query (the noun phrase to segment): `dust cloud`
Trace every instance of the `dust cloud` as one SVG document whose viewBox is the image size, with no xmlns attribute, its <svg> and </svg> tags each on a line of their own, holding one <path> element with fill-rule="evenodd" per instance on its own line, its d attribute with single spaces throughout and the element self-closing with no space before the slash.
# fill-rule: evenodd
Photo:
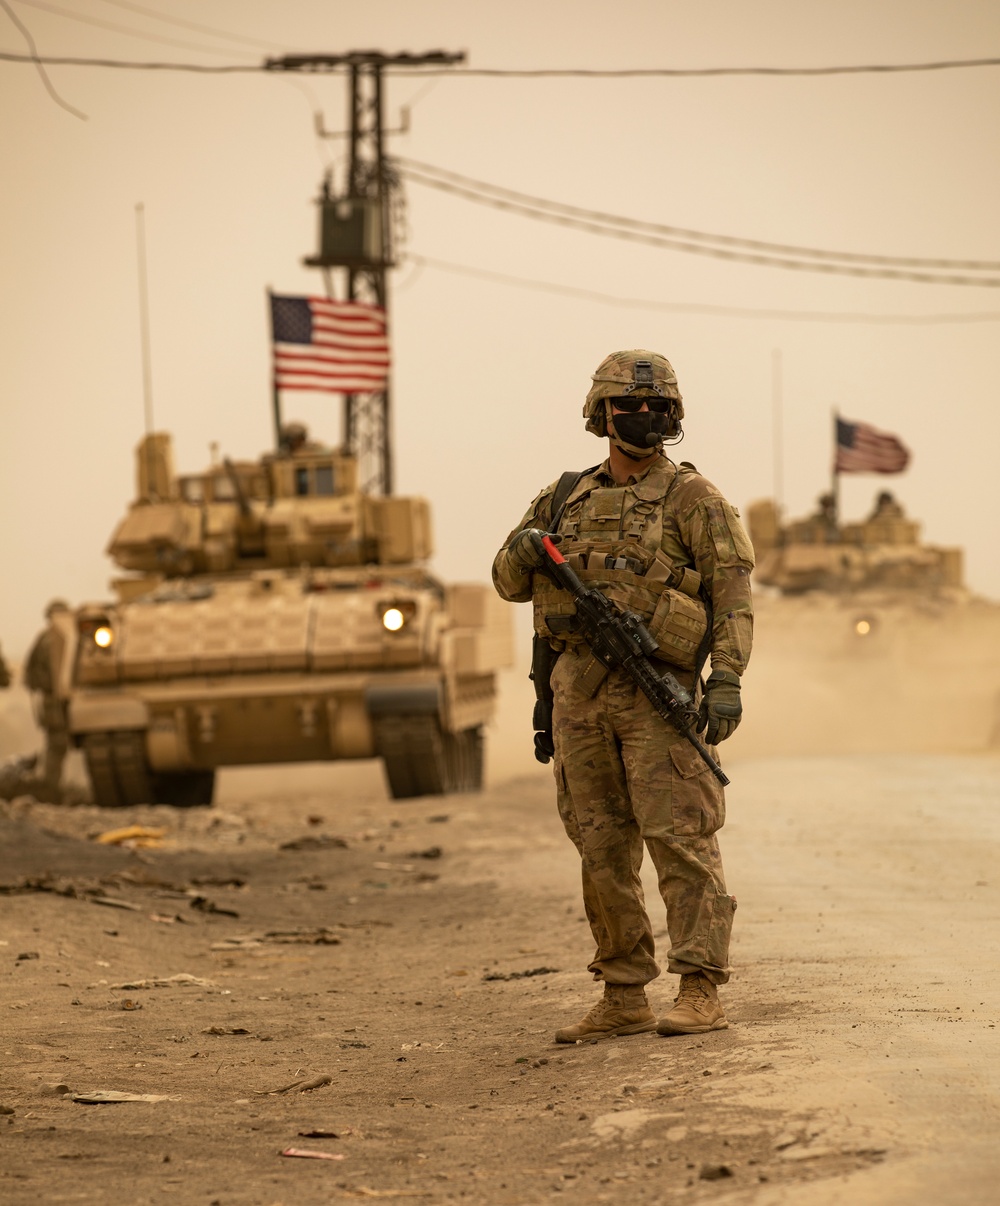
<svg viewBox="0 0 1000 1206">
<path fill-rule="evenodd" d="M 874 752 L 976 752 L 1000 746 L 1000 606 L 978 599 L 951 602 L 928 597 L 824 596 L 817 593 L 799 598 L 784 598 L 757 590 L 754 652 L 745 680 L 746 719 L 731 742 L 733 756 L 852 754 Z"/>
</svg>

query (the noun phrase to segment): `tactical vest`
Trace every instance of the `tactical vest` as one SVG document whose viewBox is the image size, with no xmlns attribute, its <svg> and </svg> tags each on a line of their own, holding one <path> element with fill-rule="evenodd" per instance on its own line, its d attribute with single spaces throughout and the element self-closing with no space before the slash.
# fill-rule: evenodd
<svg viewBox="0 0 1000 1206">
<path fill-rule="evenodd" d="M 680 475 L 689 471 L 684 465 L 676 473 L 653 472 L 630 486 L 594 487 L 572 499 L 564 508 L 559 526 L 561 551 L 585 585 L 599 588 L 618 607 L 635 613 L 644 621 L 659 646 L 658 657 L 683 669 L 694 669 L 707 629 L 707 611 L 701 595 L 701 577 L 693 568 L 674 565 L 663 549 L 664 517 L 670 513 L 670 494 Z M 583 640 L 575 630 L 576 607 L 571 597 L 540 573 L 533 578 L 533 607 L 535 631 L 561 649 L 579 644 Z"/>
</svg>

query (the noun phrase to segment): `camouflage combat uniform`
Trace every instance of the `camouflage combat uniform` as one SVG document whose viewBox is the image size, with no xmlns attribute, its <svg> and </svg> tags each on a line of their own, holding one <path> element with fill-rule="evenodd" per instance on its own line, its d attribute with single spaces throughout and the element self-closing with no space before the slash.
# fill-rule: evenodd
<svg viewBox="0 0 1000 1206">
<path fill-rule="evenodd" d="M 56 693 L 53 647 L 59 638 L 51 624 L 39 635 L 29 653 L 24 666 L 24 683 L 29 690 L 37 693 L 37 720 L 45 732 L 46 742 L 44 765 L 44 780 L 54 788 L 58 788 L 62 777 L 62 771 L 69 744 L 68 721 L 65 702 Z"/>
<path fill-rule="evenodd" d="M 538 572 L 525 574 L 507 559 L 507 546 L 521 529 L 550 527 L 554 483 L 540 493 L 495 559 L 492 576 L 499 594 L 511 602 L 533 601 L 536 628 L 560 654 L 553 671 L 555 767 L 559 813 L 581 856 L 584 903 L 598 950 L 588 968 L 608 984 L 644 985 L 660 974 L 639 875 L 644 842 L 652 857 L 666 909 L 670 944 L 668 971 L 682 975 L 700 972 L 716 985 L 729 979 L 728 948 L 736 901 L 726 890 L 716 833 L 725 819 L 724 791 L 687 741 L 661 719 L 624 671 L 606 672 L 572 629 L 572 601 Z M 596 585 L 620 605 L 640 613 L 660 644 L 665 666 L 692 689 L 698 653 L 708 651 L 713 669 L 743 673 L 753 640 L 750 582 L 754 553 L 735 509 L 688 463 L 677 467 L 663 456 L 622 487 L 612 479 L 608 462 L 581 477 L 570 494 L 558 528 L 563 537 L 560 549 L 588 585 Z M 714 619 L 709 640 L 699 583 L 711 601 Z"/>
</svg>

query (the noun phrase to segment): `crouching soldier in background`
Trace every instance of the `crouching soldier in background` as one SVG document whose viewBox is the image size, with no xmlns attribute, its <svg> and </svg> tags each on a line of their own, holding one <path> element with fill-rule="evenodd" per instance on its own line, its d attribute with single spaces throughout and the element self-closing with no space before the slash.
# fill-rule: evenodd
<svg viewBox="0 0 1000 1206">
<path fill-rule="evenodd" d="M 559 532 L 560 550 L 584 582 L 643 619 L 659 646 L 656 656 L 694 695 L 706 659 L 712 663 L 700 706 L 700 730 L 710 748 L 732 735 L 742 716 L 740 684 L 753 641 L 750 581 L 754 552 L 735 510 L 691 464 L 670 462 L 662 447 L 680 438 L 684 409 L 672 367 L 663 356 L 637 349 L 614 353 L 599 365 L 584 407 L 587 431 L 609 440 L 608 458 L 597 468 L 561 478 L 539 494 L 494 560 L 493 575 L 498 594 L 512 602 L 532 601 L 536 634 L 532 676 L 551 676 L 552 730 L 535 735 L 540 761 L 553 753 L 559 814 L 581 857 L 584 904 L 597 948 L 589 969 L 604 986 L 604 995 L 580 1022 L 556 1031 L 556 1041 L 567 1042 L 657 1030 L 664 1035 L 700 1033 L 728 1026 L 716 987 L 729 979 L 728 951 L 736 899 L 727 893 L 716 835 L 725 817 L 723 789 L 689 743 L 659 715 L 624 670 L 605 670 L 573 628 L 573 599 L 542 574 L 539 532 Z M 660 973 L 639 877 L 644 843 L 656 868 L 670 936 L 667 968 L 680 976 L 679 995 L 658 1025 L 644 989 Z"/>
</svg>

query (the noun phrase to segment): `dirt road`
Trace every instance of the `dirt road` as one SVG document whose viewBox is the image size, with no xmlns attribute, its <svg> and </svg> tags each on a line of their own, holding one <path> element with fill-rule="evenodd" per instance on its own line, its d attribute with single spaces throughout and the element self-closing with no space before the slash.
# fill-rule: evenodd
<svg viewBox="0 0 1000 1206">
<path fill-rule="evenodd" d="M 997 950 L 1000 758 L 868 757 L 734 762 L 723 846 L 731 888 L 739 898 L 732 984 L 724 991 L 732 1029 L 696 1039 L 642 1036 L 566 1048 L 551 1043 L 554 1028 L 579 1016 L 595 993 L 584 968 L 592 949 L 578 898 L 575 857 L 556 820 L 546 770 L 493 786 L 483 795 L 388 803 L 374 767 L 228 776 L 217 808 L 187 813 L 148 808 L 116 812 L 13 803 L 1 814 L 3 923 L 0 939 L 0 1199 L 9 1204 L 106 1202 L 308 1206 L 352 1197 L 470 1202 L 705 1202 L 767 1206 L 994 1204 L 1000 1172 Z M 93 834 L 129 823 L 166 827 L 167 848 L 131 851 L 95 844 Z M 51 1087 L 154 1096 L 158 1099 L 87 1105 Z M 653 1004 L 664 1008 L 675 982 L 667 976 L 653 985 Z M 330 1153 L 334 1160 L 280 1156 L 288 1147 Z M 274 1091 L 329 1076 L 317 1089 Z"/>
</svg>

